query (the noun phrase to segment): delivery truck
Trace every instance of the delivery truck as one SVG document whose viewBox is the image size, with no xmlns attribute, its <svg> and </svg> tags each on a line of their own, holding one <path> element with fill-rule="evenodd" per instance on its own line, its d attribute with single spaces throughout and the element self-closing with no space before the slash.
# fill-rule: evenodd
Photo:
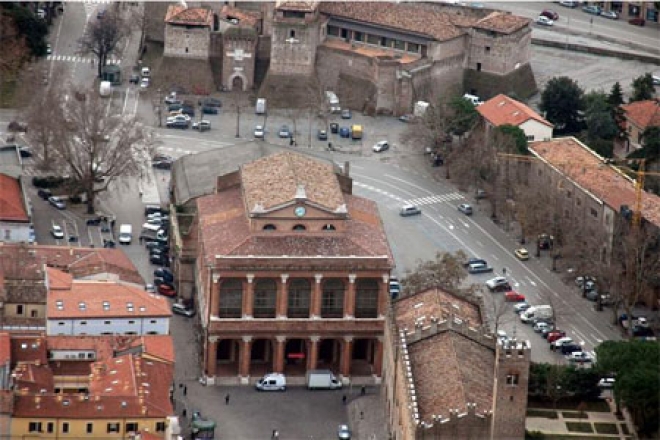
<svg viewBox="0 0 660 440">
<path fill-rule="evenodd" d="M 329 389 L 333 390 L 342 388 L 342 384 L 333 374 L 330 370 L 311 370 L 307 372 L 307 388 L 311 390 L 312 389 Z"/>
</svg>

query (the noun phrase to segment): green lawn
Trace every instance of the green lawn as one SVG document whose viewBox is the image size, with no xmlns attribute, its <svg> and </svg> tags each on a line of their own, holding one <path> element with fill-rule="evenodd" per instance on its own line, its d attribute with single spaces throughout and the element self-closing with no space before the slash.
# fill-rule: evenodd
<svg viewBox="0 0 660 440">
<path fill-rule="evenodd" d="M 540 399 L 530 398 L 528 402 L 528 407 L 532 408 L 541 409 L 573 410 L 575 411 L 581 402 L 577 401 L 561 400 L 555 406 L 552 401 L 549 401 Z M 610 409 L 606 401 L 602 400 L 598 400 L 594 401 L 585 401 L 585 411 L 602 412 L 610 412 Z"/>
<path fill-rule="evenodd" d="M 563 418 L 580 419 L 580 418 L 587 419 L 589 415 L 585 412 L 582 413 L 578 412 L 562 412 L 562 413 Z"/>
<path fill-rule="evenodd" d="M 566 422 L 566 426 L 569 431 L 573 432 L 592 433 L 593 429 L 591 423 L 577 422 Z"/>
<path fill-rule="evenodd" d="M 552 419 L 557 419 L 558 417 L 557 412 L 553 411 L 545 410 L 532 409 L 528 409 L 526 413 L 527 418 L 528 417 L 542 417 Z"/>
<path fill-rule="evenodd" d="M 617 429 L 617 424 L 613 423 L 604 423 L 600 422 L 602 423 L 594 423 L 594 427 L 597 433 L 602 434 L 619 434 L 618 427 Z"/>
</svg>

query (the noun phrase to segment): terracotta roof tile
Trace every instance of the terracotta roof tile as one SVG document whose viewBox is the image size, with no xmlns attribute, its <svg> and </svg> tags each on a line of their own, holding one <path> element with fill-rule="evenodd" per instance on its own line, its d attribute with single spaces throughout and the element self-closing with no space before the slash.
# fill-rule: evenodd
<svg viewBox="0 0 660 440">
<path fill-rule="evenodd" d="M 646 101 L 639 101 L 623 105 L 622 108 L 625 112 L 626 118 L 635 125 L 644 130 L 650 127 L 660 127 L 660 100 L 648 100 Z"/>
<path fill-rule="evenodd" d="M 11 344 L 10 337 L 9 333 L 3 332 L 0 335 L 0 366 L 5 365 L 9 362 L 11 363 Z"/>
<path fill-rule="evenodd" d="M 44 365 L 47 361 L 47 349 L 45 336 L 20 336 L 16 337 L 11 337 L 11 360 L 13 365 L 23 362 L 29 363 L 34 362 L 38 362 Z"/>
<path fill-rule="evenodd" d="M 73 277 L 69 274 L 59 270 L 47 267 L 46 271 L 48 283 L 48 288 L 51 290 L 68 290 L 71 288 L 73 281 Z"/>
<path fill-rule="evenodd" d="M 203 8 L 187 8 L 186 6 L 179 4 L 171 5 L 168 8 L 165 20 L 166 23 L 175 25 L 212 26 L 213 22 L 213 15 L 212 10 Z"/>
<path fill-rule="evenodd" d="M 34 393 L 39 393 L 43 390 L 52 391 L 54 387 L 54 379 L 52 370 L 48 364 L 21 363 L 14 369 L 12 373 L 14 377 L 15 387 L 17 390 Z"/>
<path fill-rule="evenodd" d="M 96 354 L 96 360 L 104 360 L 112 358 L 116 353 L 129 352 L 135 352 L 135 349 L 144 356 L 159 359 L 165 362 L 173 363 L 175 359 L 174 349 L 172 339 L 170 335 L 142 335 L 138 336 L 124 335 L 78 336 L 59 335 L 55 336 L 48 336 L 46 341 L 48 350 L 56 350 L 60 351 L 75 350 L 93 350 Z M 87 365 L 91 364 L 90 360 Z"/>
<path fill-rule="evenodd" d="M 255 26 L 261 20 L 262 16 L 261 12 L 257 11 L 247 10 L 240 9 L 229 5 L 224 5 L 221 10 L 220 15 L 224 18 L 233 18 L 238 19 L 240 25 L 244 25 Z"/>
<path fill-rule="evenodd" d="M 279 9 L 293 11 L 311 12 L 316 10 L 319 1 L 305 1 L 299 0 L 297 1 L 277 0 L 276 4 L 276 8 Z"/>
<path fill-rule="evenodd" d="M 559 138 L 548 141 L 529 143 L 529 150 L 551 164 L 572 180 L 600 199 L 618 213 L 622 205 L 627 205 L 633 210 L 635 206 L 636 194 L 633 180 L 618 171 L 615 167 L 603 164 L 605 160 L 576 139 L 572 137 L 568 138 Z M 642 195 L 642 217 L 660 228 L 660 197 L 651 193 L 644 191 Z"/>
<path fill-rule="evenodd" d="M 498 11 L 496 11 L 491 13 L 473 25 L 474 28 L 506 34 L 511 34 L 525 27 L 528 27 L 532 20 L 531 19 Z"/>
<path fill-rule="evenodd" d="M 9 414 L 13 414 L 14 402 L 14 390 L 0 390 L 0 414 L 5 415 Z"/>
<path fill-rule="evenodd" d="M 0 221 L 23 222 L 29 222 L 29 217 L 28 217 L 19 180 L 4 174 L 0 174 Z"/>
<path fill-rule="evenodd" d="M 528 106 L 505 95 L 499 94 L 476 108 L 479 113 L 493 125 L 498 126 L 508 124 L 518 126 L 531 119 L 535 120 L 542 124 L 553 127 L 551 123 L 544 119 Z"/>
<path fill-rule="evenodd" d="M 452 314 L 465 321 L 469 322 L 471 326 L 477 327 L 481 325 L 483 320 L 481 314 L 479 306 L 474 300 L 462 297 L 460 295 L 451 293 L 439 288 L 432 288 L 410 295 L 406 296 L 394 302 L 394 307 L 397 326 L 402 329 L 406 328 L 411 332 L 415 327 L 415 322 L 423 321 L 424 325 L 429 325 L 431 318 L 434 317 L 440 319 L 445 318 Z"/>
<path fill-rule="evenodd" d="M 332 164 L 295 153 L 283 152 L 262 158 L 242 166 L 240 170 L 244 196 L 246 205 L 252 213 L 257 205 L 267 210 L 290 203 L 295 202 L 298 191 L 303 190 L 308 201 L 330 211 L 334 211 L 344 204 L 342 193 L 336 178 Z"/>
</svg>

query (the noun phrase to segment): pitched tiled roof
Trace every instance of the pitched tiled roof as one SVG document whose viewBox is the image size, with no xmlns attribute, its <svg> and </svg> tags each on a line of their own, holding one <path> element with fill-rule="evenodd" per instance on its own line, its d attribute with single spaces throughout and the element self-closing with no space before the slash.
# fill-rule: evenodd
<svg viewBox="0 0 660 440">
<path fill-rule="evenodd" d="M 542 124 L 553 127 L 551 123 L 544 119 L 528 106 L 505 95 L 499 94 L 476 108 L 481 115 L 493 125 L 498 126 L 508 124 L 517 126 L 531 119 L 535 120 Z"/>
<path fill-rule="evenodd" d="M 11 337 L 11 359 L 12 365 L 22 362 L 30 363 L 37 362 L 44 364 L 47 362 L 47 349 L 45 336 L 18 336 L 16 337 Z"/>
<path fill-rule="evenodd" d="M 625 112 L 626 118 L 635 125 L 644 130 L 650 127 L 660 127 L 660 100 L 648 100 L 646 101 L 639 101 L 623 105 L 622 108 Z"/>
<path fill-rule="evenodd" d="M 26 209 L 24 205 L 23 197 L 20 185 L 19 180 L 4 174 L 0 174 L 0 221 L 23 222 L 28 222 L 29 220 Z"/>
<path fill-rule="evenodd" d="M 448 419 L 450 410 L 465 412 L 468 403 L 474 403 L 476 412 L 481 413 L 492 409 L 493 401 L 493 388 L 495 357 L 494 344 L 492 348 L 474 341 L 462 334 L 451 330 L 446 330 L 434 336 L 423 339 L 408 345 L 408 350 L 419 411 L 420 420 L 429 423 L 433 422 L 433 416 L 438 415 Z"/>
<path fill-rule="evenodd" d="M 200 228 L 200 239 L 203 244 L 207 260 L 212 262 L 215 255 L 224 255 L 243 256 L 247 255 L 264 256 L 282 255 L 297 256 L 387 256 L 392 259 L 386 235 L 375 203 L 356 196 L 344 195 L 350 219 L 346 220 L 346 232 L 329 237 L 324 235 L 301 234 L 296 232 L 289 234 L 274 234 L 266 236 L 262 234 L 251 234 L 241 197 L 240 189 L 233 188 L 214 195 L 202 197 L 197 200 Z"/>
<path fill-rule="evenodd" d="M 221 10 L 220 15 L 224 18 L 234 18 L 238 19 L 240 25 L 244 25 L 255 26 L 259 21 L 262 17 L 262 13 L 258 11 L 246 10 L 241 9 L 228 5 L 224 5 Z"/>
<path fill-rule="evenodd" d="M 47 307 L 47 319 L 77 318 L 128 317 L 167 317 L 172 315 L 167 300 L 160 296 L 148 293 L 143 289 L 122 283 L 109 281 L 76 281 L 72 282 L 69 288 L 51 289 L 48 296 Z M 49 272 L 56 270 L 49 268 Z"/>
<path fill-rule="evenodd" d="M 618 212 L 622 205 L 627 205 L 630 209 L 634 209 L 636 196 L 633 180 L 624 175 L 612 166 L 603 164 L 605 160 L 576 139 L 572 137 L 568 138 L 558 138 L 551 141 L 535 142 L 529 144 L 530 151 L 551 164 L 565 175 Z M 645 191 L 642 194 L 642 217 L 660 228 L 660 197 Z"/>
<path fill-rule="evenodd" d="M 175 25 L 200 26 L 212 26 L 213 22 L 213 15 L 212 10 L 203 8 L 188 8 L 180 4 L 170 5 L 168 8 L 165 20 L 166 23 Z"/>
<path fill-rule="evenodd" d="M 308 201 L 333 212 L 345 203 L 332 164 L 295 153 L 284 152 L 262 158 L 246 164 L 241 167 L 241 178 L 246 205 L 252 213 L 257 205 L 266 210 L 294 202 L 298 193 L 302 190 Z"/>
<path fill-rule="evenodd" d="M 17 365 L 13 372 L 15 383 L 15 387 L 17 390 L 34 393 L 39 393 L 43 390 L 52 391 L 54 386 L 53 373 L 48 364 L 20 363 L 22 364 Z"/>
<path fill-rule="evenodd" d="M 0 335 L 0 366 L 4 365 L 11 361 L 11 345 L 9 333 L 3 332 Z"/>
<path fill-rule="evenodd" d="M 285 10 L 294 11 L 311 12 L 315 10 L 318 4 L 318 1 L 307 1 L 299 0 L 295 1 L 287 0 L 277 0 L 276 4 L 276 8 Z"/>
<path fill-rule="evenodd" d="M 140 353 L 144 356 L 162 360 L 162 361 L 172 363 L 176 360 L 171 335 L 111 335 L 89 336 L 52 335 L 47 337 L 46 343 L 48 350 L 66 351 L 69 350 L 93 350 L 96 354 L 96 361 L 110 359 L 118 353 L 127 352 L 136 352 Z M 85 363 L 89 366 L 91 360 Z"/>
<path fill-rule="evenodd" d="M 519 16 L 498 11 L 495 11 L 483 18 L 473 25 L 474 28 L 506 34 L 510 34 L 519 30 L 527 26 L 531 23 L 531 19 Z"/>
<path fill-rule="evenodd" d="M 48 284 L 48 288 L 51 290 L 69 290 L 73 283 L 73 277 L 69 274 L 57 269 L 47 267 L 46 269 Z"/>
<path fill-rule="evenodd" d="M 479 306 L 474 299 L 466 298 L 459 295 L 451 293 L 439 288 L 432 288 L 410 295 L 408 295 L 394 302 L 394 307 L 397 326 L 401 329 L 414 330 L 416 322 L 422 322 L 428 326 L 432 317 L 440 319 L 446 318 L 451 315 L 454 315 L 465 321 L 469 322 L 471 326 L 476 327 L 481 325 L 483 321 Z"/>
</svg>

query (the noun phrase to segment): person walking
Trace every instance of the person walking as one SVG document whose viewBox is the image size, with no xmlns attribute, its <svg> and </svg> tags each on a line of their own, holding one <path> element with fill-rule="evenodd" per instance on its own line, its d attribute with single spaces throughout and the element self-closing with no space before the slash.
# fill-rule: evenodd
<svg viewBox="0 0 660 440">
<path fill-rule="evenodd" d="M 227 405 L 229 405 L 230 398 L 230 394 L 226 394 L 225 399 L 226 406 Z"/>
<path fill-rule="evenodd" d="M 276 440 L 274 439 L 279 439 L 279 433 L 275 428 L 272 432 L 271 439 Z"/>
<path fill-rule="evenodd" d="M 343 404 L 346 405 L 347 401 L 347 396 L 345 395 L 343 395 L 342 400 Z"/>
<path fill-rule="evenodd" d="M 183 395 L 186 396 L 187 394 L 187 386 L 184 386 L 183 391 Z"/>
</svg>

